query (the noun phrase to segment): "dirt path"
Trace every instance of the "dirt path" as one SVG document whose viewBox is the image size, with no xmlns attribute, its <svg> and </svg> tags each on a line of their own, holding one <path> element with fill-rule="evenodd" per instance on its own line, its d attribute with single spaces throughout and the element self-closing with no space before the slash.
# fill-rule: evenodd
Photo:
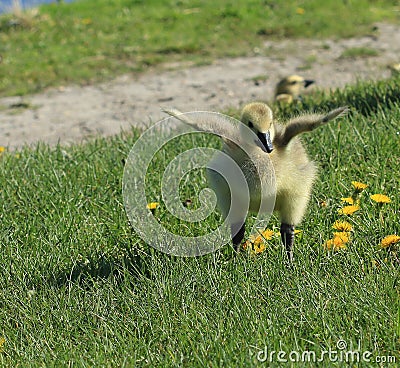
<svg viewBox="0 0 400 368">
<path fill-rule="evenodd" d="M 400 26 L 384 24 L 378 24 L 373 35 L 355 39 L 342 40 L 338 41 L 288 40 L 281 42 L 267 42 L 260 51 L 260 56 L 241 58 L 217 60 L 213 64 L 199 67 L 167 66 L 156 72 L 149 72 L 138 77 L 123 76 L 109 82 L 91 86 L 69 86 L 50 90 L 40 94 L 24 97 L 23 101 L 29 102 L 27 108 L 16 110 L 15 105 L 21 104 L 21 97 L 0 98 L 0 146 L 7 146 L 11 149 L 17 148 L 26 143 L 30 145 L 42 140 L 51 144 L 78 142 L 96 135 L 111 135 L 133 126 L 143 127 L 164 117 L 159 108 L 172 106 L 184 111 L 199 109 L 204 110 L 220 111 L 232 107 L 238 108 L 244 103 L 251 100 L 272 100 L 275 83 L 283 76 L 296 73 L 317 80 L 316 88 L 332 88 L 341 87 L 358 79 L 381 79 L 390 76 L 387 64 L 400 61 Z M 355 47 L 363 47 L 377 50 L 378 56 L 349 59 L 339 58 L 343 51 Z M 255 81 L 260 75 L 266 78 Z"/>
</svg>

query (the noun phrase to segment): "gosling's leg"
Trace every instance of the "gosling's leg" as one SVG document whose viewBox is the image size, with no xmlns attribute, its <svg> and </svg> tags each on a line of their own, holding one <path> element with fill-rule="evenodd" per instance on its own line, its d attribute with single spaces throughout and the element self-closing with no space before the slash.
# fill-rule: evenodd
<svg viewBox="0 0 400 368">
<path fill-rule="evenodd" d="M 237 224 L 232 224 L 231 227 L 232 241 L 235 251 L 238 252 L 241 244 L 244 238 L 245 230 L 245 222 Z"/>
<path fill-rule="evenodd" d="M 281 238 L 285 248 L 289 261 L 292 262 L 293 260 L 293 254 L 294 234 L 294 225 L 286 224 L 287 223 L 282 223 L 280 228 Z"/>
</svg>

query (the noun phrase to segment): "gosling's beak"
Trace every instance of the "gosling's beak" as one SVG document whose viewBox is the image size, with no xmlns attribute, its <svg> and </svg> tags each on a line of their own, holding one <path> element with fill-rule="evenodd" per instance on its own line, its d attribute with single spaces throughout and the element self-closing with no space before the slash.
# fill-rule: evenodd
<svg viewBox="0 0 400 368">
<path fill-rule="evenodd" d="M 313 80 L 304 80 L 304 86 L 305 88 L 314 83 L 316 82 Z"/>
<path fill-rule="evenodd" d="M 269 132 L 263 133 L 258 132 L 257 135 L 260 141 L 262 142 L 263 146 L 262 148 L 268 153 L 271 153 L 273 150 L 273 145 L 270 136 Z"/>
</svg>

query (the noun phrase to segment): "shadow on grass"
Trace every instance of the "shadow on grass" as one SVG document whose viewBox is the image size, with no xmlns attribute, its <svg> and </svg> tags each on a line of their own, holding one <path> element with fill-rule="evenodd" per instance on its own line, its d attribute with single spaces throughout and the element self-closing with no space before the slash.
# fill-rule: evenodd
<svg viewBox="0 0 400 368">
<path fill-rule="evenodd" d="M 49 281 L 52 285 L 59 287 L 67 285 L 71 283 L 78 284 L 85 288 L 90 288 L 96 281 L 109 279 L 111 276 L 117 284 L 121 283 L 127 274 L 134 280 L 141 278 L 149 278 L 151 275 L 148 265 L 149 257 L 145 252 L 141 254 L 131 251 L 123 255 L 117 255 L 97 254 L 91 255 L 85 259 L 77 261 L 70 265 L 68 265 L 62 270 L 51 277 Z"/>
<path fill-rule="evenodd" d="M 90 289 L 101 280 L 108 281 L 112 280 L 116 285 L 125 284 L 135 284 L 143 280 L 152 280 L 160 277 L 160 270 L 169 270 L 172 265 L 176 265 L 181 270 L 182 265 L 186 270 L 191 264 L 195 269 L 201 265 L 217 264 L 221 267 L 225 267 L 229 264 L 235 266 L 236 262 L 246 255 L 244 254 L 237 254 L 233 249 L 233 247 L 225 246 L 213 253 L 199 257 L 184 257 L 176 256 L 164 253 L 150 247 L 145 249 L 139 249 L 133 245 L 130 249 L 120 249 L 121 254 L 114 254 L 110 255 L 99 253 L 87 256 L 86 258 L 66 265 L 60 271 L 52 273 L 47 282 L 51 285 L 60 288 L 73 284 L 78 285 L 85 289 Z"/>
<path fill-rule="evenodd" d="M 331 102 L 328 95 L 324 102 L 332 105 L 327 108 L 332 108 L 341 105 L 346 105 L 357 111 L 364 116 L 369 116 L 374 114 L 385 107 L 394 108 L 395 105 L 400 103 L 400 78 L 391 78 L 391 79 L 375 82 L 360 82 L 354 86 L 335 91 L 330 97 Z"/>
</svg>

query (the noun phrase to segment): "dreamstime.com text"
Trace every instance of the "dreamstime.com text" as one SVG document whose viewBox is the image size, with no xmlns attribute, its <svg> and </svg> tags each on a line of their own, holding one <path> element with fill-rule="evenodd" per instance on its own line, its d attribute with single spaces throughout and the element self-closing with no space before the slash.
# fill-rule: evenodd
<svg viewBox="0 0 400 368">
<path fill-rule="evenodd" d="M 336 344 L 336 349 L 321 350 L 319 351 L 305 350 L 301 351 L 297 350 L 288 351 L 282 350 L 269 350 L 267 346 L 257 352 L 257 360 L 260 362 L 274 363 L 273 362 L 281 363 L 292 362 L 308 362 L 313 363 L 326 361 L 327 362 L 343 362 L 347 363 L 370 362 L 392 364 L 396 364 L 396 357 L 393 355 L 374 355 L 371 351 L 367 350 L 362 351 L 360 348 L 354 349 L 352 347 L 348 348 L 346 341 L 340 339 Z"/>
</svg>

